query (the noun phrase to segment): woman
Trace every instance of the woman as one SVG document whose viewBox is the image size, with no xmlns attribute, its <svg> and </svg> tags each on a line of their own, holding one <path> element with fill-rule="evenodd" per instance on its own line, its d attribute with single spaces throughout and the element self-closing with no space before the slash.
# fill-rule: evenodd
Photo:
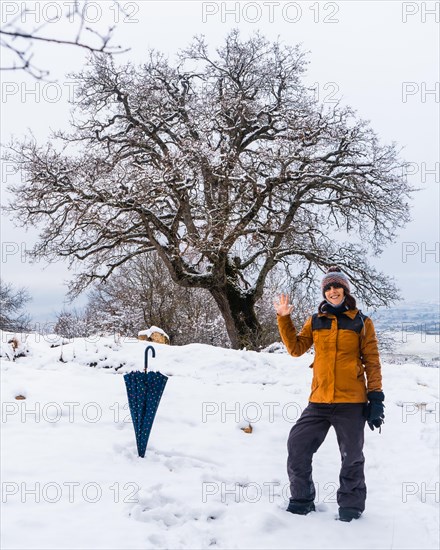
<svg viewBox="0 0 440 550">
<path fill-rule="evenodd" d="M 372 430 L 381 426 L 384 416 L 381 368 L 376 336 L 373 322 L 356 308 L 356 301 L 350 293 L 349 281 L 339 268 L 334 266 L 329 268 L 321 283 L 324 300 L 318 307 L 318 312 L 308 319 L 298 335 L 290 317 L 293 308 L 284 294 L 274 303 L 280 335 L 289 353 L 296 357 L 305 353 L 313 344 L 315 349 L 312 386 L 308 405 L 291 430 L 288 441 L 288 461 L 287 466 L 290 483 L 291 497 L 287 510 L 291 513 L 304 515 L 314 510 L 315 489 L 312 478 L 312 457 L 324 440 L 331 425 L 335 429 L 341 455 L 340 487 L 337 492 L 340 520 L 349 521 L 360 517 L 365 508 L 366 491 L 363 450 L 365 419 Z"/>
</svg>

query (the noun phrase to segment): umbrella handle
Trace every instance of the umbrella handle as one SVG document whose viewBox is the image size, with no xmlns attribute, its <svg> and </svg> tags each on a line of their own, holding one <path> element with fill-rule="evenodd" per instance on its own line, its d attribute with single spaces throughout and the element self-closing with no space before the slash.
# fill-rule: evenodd
<svg viewBox="0 0 440 550">
<path fill-rule="evenodd" d="M 148 353 L 150 349 L 152 352 L 152 357 L 155 358 L 155 348 L 152 346 L 150 345 L 146 347 L 145 352 L 144 373 L 145 372 L 147 372 L 148 360 Z"/>
</svg>

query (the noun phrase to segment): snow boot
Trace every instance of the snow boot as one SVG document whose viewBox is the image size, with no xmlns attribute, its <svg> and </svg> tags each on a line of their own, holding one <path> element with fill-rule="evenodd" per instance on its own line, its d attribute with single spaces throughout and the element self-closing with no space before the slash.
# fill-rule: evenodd
<svg viewBox="0 0 440 550">
<path fill-rule="evenodd" d="M 353 520 L 351 519 L 357 519 L 361 516 L 362 512 L 362 511 L 357 508 L 345 507 L 340 507 L 339 510 L 339 520 L 346 522 L 349 522 Z"/>
<path fill-rule="evenodd" d="M 305 501 L 303 502 L 295 501 L 290 497 L 288 508 L 285 510 L 294 514 L 302 515 L 306 515 L 311 512 L 315 510 L 315 506 L 313 501 Z"/>
</svg>

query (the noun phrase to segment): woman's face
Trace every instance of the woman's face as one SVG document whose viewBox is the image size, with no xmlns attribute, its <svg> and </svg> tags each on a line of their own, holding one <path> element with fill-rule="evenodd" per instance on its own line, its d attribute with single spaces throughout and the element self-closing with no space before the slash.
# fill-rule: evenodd
<svg viewBox="0 0 440 550">
<path fill-rule="evenodd" d="M 331 285 L 329 289 L 325 291 L 324 295 L 325 295 L 326 300 L 331 304 L 336 306 L 338 305 L 343 301 L 344 297 L 344 291 L 342 287 L 338 287 L 338 285 L 335 286 Z"/>
</svg>

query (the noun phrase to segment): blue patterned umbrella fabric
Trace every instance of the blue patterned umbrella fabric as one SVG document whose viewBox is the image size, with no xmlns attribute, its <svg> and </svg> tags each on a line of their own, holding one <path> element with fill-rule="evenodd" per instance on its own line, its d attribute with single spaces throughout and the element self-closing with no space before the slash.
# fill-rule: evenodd
<svg viewBox="0 0 440 550">
<path fill-rule="evenodd" d="M 145 351 L 145 367 L 144 372 L 134 371 L 124 375 L 124 379 L 126 386 L 130 411 L 135 432 L 138 453 L 140 457 L 144 457 L 151 430 L 161 397 L 168 379 L 168 377 L 159 372 L 147 372 L 148 358 L 148 351 L 152 350 L 152 356 L 155 357 L 155 350 L 152 346 L 148 346 Z"/>
</svg>

